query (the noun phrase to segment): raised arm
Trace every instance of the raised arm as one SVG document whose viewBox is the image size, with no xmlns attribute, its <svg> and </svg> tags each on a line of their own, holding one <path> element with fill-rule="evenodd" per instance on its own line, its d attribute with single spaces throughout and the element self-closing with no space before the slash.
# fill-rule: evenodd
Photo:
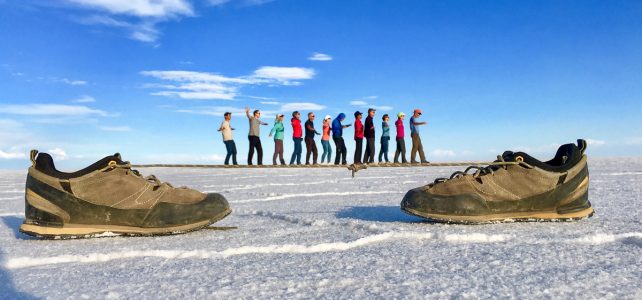
<svg viewBox="0 0 642 300">
<path fill-rule="evenodd" d="M 248 119 L 252 119 L 251 118 L 249 111 L 250 111 L 249 107 L 245 107 L 245 109 L 246 115 Z"/>
</svg>

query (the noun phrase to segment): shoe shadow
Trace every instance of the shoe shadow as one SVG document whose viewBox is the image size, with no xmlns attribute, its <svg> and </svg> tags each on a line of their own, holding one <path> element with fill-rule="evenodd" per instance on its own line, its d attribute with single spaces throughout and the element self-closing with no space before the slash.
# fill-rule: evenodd
<svg viewBox="0 0 642 300">
<path fill-rule="evenodd" d="M 343 209 L 334 215 L 338 218 L 344 218 L 357 219 L 366 221 L 389 222 L 423 223 L 435 223 L 428 220 L 407 214 L 402 211 L 399 206 L 355 206 Z"/>
<path fill-rule="evenodd" d="M 24 220 L 23 218 L 15 216 L 2 216 L 4 217 L 0 217 L 5 225 L 12 230 L 15 237 L 15 238 L 23 240 L 33 240 L 37 238 L 33 237 L 24 234 L 19 231 L 19 229 L 22 224 Z"/>
</svg>

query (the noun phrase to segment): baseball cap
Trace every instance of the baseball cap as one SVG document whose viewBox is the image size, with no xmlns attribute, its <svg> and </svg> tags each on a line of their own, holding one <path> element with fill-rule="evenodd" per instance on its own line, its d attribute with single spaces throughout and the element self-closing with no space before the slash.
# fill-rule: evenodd
<svg viewBox="0 0 642 300">
<path fill-rule="evenodd" d="M 362 114 L 360 111 L 356 111 L 354 114 L 355 117 L 359 115 L 363 115 Z"/>
<path fill-rule="evenodd" d="M 373 111 L 375 111 L 377 110 L 373 108 L 369 108 L 368 110 L 368 114 L 369 113 Z"/>
<path fill-rule="evenodd" d="M 406 115 L 404 114 L 406 113 L 401 112 L 400 111 L 397 115 L 399 118 Z"/>
<path fill-rule="evenodd" d="M 422 114 L 422 113 L 421 109 L 414 109 L 414 113 Z"/>
<path fill-rule="evenodd" d="M 324 120 L 329 119 L 331 119 L 331 116 L 330 115 L 326 115 L 324 118 Z"/>
</svg>

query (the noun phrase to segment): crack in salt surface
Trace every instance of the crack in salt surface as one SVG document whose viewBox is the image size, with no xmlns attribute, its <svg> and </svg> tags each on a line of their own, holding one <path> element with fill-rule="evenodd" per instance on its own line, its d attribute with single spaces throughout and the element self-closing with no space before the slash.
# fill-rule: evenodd
<svg viewBox="0 0 642 300">
<path fill-rule="evenodd" d="M 345 222 L 330 221 L 320 220 L 316 220 L 300 218 L 289 215 L 280 214 L 272 212 L 266 211 L 255 210 L 249 211 L 241 210 L 237 210 L 237 213 L 242 214 L 258 216 L 265 217 L 272 219 L 285 221 L 293 224 L 316 227 L 334 226 L 345 227 L 352 229 L 359 229 L 374 233 L 380 233 L 384 231 L 375 224 L 361 224 L 353 221 Z"/>
<path fill-rule="evenodd" d="M 234 201 L 230 201 L 230 203 L 240 203 L 259 202 L 263 202 L 279 200 L 291 198 L 297 198 L 325 196 L 338 196 L 361 195 L 368 195 L 391 194 L 401 194 L 406 192 L 402 192 L 378 191 L 356 191 L 352 192 L 332 192 L 316 193 L 294 194 L 287 194 L 276 196 L 270 196 L 265 198 L 251 199 L 242 200 Z"/>
<path fill-rule="evenodd" d="M 169 259 L 187 259 L 194 258 L 199 259 L 222 258 L 241 255 L 256 254 L 307 254 L 327 252 L 345 251 L 395 239 L 406 239 L 421 240 L 433 238 L 433 233 L 397 232 L 387 232 L 379 234 L 368 236 L 349 242 L 343 242 L 323 243 L 309 246 L 292 244 L 280 245 L 256 246 L 246 246 L 235 248 L 231 248 L 221 251 L 193 250 L 188 251 L 184 250 L 140 250 L 105 253 L 94 253 L 86 255 L 65 255 L 50 257 L 21 257 L 9 259 L 5 262 L 5 267 L 9 269 L 15 269 L 57 264 L 80 263 L 96 263 L 122 259 L 146 257 L 155 257 Z"/>
</svg>

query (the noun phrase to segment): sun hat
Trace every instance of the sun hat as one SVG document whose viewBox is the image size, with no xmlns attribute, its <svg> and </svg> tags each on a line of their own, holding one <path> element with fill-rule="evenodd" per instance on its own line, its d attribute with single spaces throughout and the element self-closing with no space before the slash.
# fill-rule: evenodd
<svg viewBox="0 0 642 300">
<path fill-rule="evenodd" d="M 401 112 L 400 111 L 397 115 L 399 118 L 406 115 L 404 114 L 406 113 Z"/>
</svg>

